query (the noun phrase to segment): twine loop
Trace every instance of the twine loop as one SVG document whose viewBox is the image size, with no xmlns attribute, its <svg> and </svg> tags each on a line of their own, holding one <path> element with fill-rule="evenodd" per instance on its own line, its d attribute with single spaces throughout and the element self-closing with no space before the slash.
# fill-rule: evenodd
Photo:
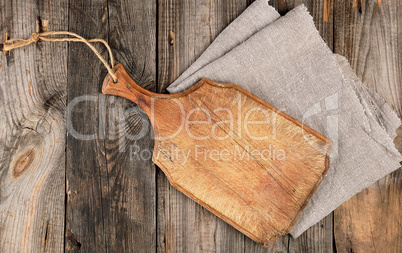
<svg viewBox="0 0 402 253">
<path fill-rule="evenodd" d="M 31 37 L 25 40 L 18 38 L 8 40 L 8 35 L 6 34 L 6 38 L 4 43 L 2 43 L 2 48 L 3 54 L 7 56 L 10 51 L 17 48 L 29 45 L 29 44 L 36 43 L 40 40 L 44 41 L 57 42 L 61 41 L 76 42 L 81 42 L 86 44 L 95 54 L 101 61 L 107 69 L 114 82 L 117 82 L 117 77 L 112 69 L 113 69 L 114 65 L 114 60 L 112 52 L 110 47 L 107 42 L 102 39 L 94 39 L 88 40 L 75 33 L 66 31 L 49 31 L 47 32 L 41 32 L 43 33 L 36 32 L 32 33 Z M 103 44 L 107 49 L 109 53 L 110 59 L 110 67 L 108 62 L 104 59 L 96 48 L 91 44 L 95 42 L 99 42 Z M 72 37 L 65 37 L 59 38 L 51 37 L 55 35 L 67 35 Z"/>
</svg>

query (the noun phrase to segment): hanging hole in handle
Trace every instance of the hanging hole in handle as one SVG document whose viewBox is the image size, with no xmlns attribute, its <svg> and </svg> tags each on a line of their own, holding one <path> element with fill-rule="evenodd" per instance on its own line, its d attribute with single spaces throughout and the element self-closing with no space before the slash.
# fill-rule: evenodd
<svg viewBox="0 0 402 253">
<path fill-rule="evenodd" d="M 118 83 L 118 80 L 116 80 L 116 81 L 112 79 L 112 81 L 114 84 Z"/>
</svg>

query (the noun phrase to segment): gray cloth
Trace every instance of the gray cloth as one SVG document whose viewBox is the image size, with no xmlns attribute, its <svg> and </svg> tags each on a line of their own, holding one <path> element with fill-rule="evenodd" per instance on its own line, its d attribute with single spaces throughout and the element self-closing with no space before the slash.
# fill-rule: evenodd
<svg viewBox="0 0 402 253">
<path fill-rule="evenodd" d="M 315 27 L 311 16 L 303 5 L 295 8 L 282 18 L 265 0 L 257 0 L 223 31 L 193 65 L 168 87 L 169 93 L 176 93 L 187 89 L 204 77 L 220 82 L 234 83 L 242 87 L 331 139 L 334 143 L 331 154 L 329 171 L 290 234 L 296 237 L 330 213 L 345 201 L 387 174 L 397 169 L 402 158 L 391 140 L 396 136 L 395 130 L 400 124 L 400 120 L 388 105 L 374 92 L 366 88 L 356 76 L 345 58 L 333 54 L 322 39 Z"/>
</svg>

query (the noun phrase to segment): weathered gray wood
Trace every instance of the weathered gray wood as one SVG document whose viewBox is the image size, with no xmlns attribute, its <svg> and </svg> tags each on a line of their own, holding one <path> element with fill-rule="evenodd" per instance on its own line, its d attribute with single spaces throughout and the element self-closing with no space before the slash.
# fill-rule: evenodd
<svg viewBox="0 0 402 253">
<path fill-rule="evenodd" d="M 109 192 L 107 196 L 109 200 L 107 240 L 112 243 L 107 245 L 107 252 L 156 252 L 156 188 L 155 167 L 150 158 L 153 149 L 152 128 L 146 115 L 131 101 L 113 96 L 109 96 L 106 105 L 106 123 L 105 148 L 107 160 Z M 108 2 L 109 12 L 109 41 L 117 61 L 125 66 L 127 70 L 138 83 L 150 90 L 156 90 L 156 66 L 155 62 L 156 52 L 156 2 L 139 0 L 128 2 L 120 1 Z"/>
<path fill-rule="evenodd" d="M 65 251 L 70 252 L 91 252 L 96 251 L 101 252 L 105 250 L 109 242 L 105 233 L 107 217 L 106 210 L 110 206 L 106 195 L 109 191 L 108 184 L 108 172 L 104 150 L 104 141 L 98 136 L 103 134 L 100 124 L 99 115 L 103 115 L 105 111 L 100 111 L 99 100 L 102 97 L 99 92 L 99 87 L 105 73 L 104 68 L 93 53 L 79 43 L 69 43 L 68 80 L 67 86 L 68 94 L 67 102 L 71 108 L 67 108 L 67 117 L 66 184 L 67 197 L 66 206 Z M 98 38 L 107 39 L 108 25 L 108 18 L 101 20 L 105 14 L 107 18 L 107 2 L 101 1 L 93 1 L 90 5 L 80 1 L 70 1 L 69 20 L 69 30 L 87 38 Z M 74 99 L 84 100 L 72 108 Z M 73 131 L 86 136 L 89 140 L 85 140 Z"/>
<path fill-rule="evenodd" d="M 23 49 L 12 51 L 10 56 L 6 57 L 1 54 L 0 59 L 0 216 L 0 252 L 62 252 L 64 247 L 64 203 L 65 137 L 64 114 L 66 98 L 67 56 L 67 44 L 47 44 L 40 42 L 36 45 L 31 45 Z M 36 28 L 35 22 L 39 20 L 41 30 L 49 29 L 60 30 L 67 30 L 67 5 L 65 1 L 43 1 L 39 4 L 35 1 L 0 1 L 0 35 L 2 41 L 6 31 L 11 37 L 28 38 Z"/>
<path fill-rule="evenodd" d="M 137 141 L 129 137 L 139 133 L 143 124 L 146 130 L 148 122 L 135 105 L 123 99 L 100 95 L 100 85 L 107 72 L 91 51 L 81 44 L 41 42 L 13 52 L 9 57 L 0 56 L 0 179 L 0 252 L 12 252 L 109 251 L 143 252 L 147 251 L 210 252 L 333 252 L 334 241 L 339 252 L 396 251 L 402 247 L 400 204 L 402 200 L 400 170 L 381 180 L 337 209 L 335 217 L 331 215 L 310 229 L 296 240 L 286 236 L 267 249 L 261 247 L 171 187 L 161 171 L 157 170 L 157 195 L 155 191 L 155 170 L 146 153 L 134 154 L 136 150 L 152 150 L 149 132 Z M 27 38 L 35 29 L 35 21 L 39 15 L 43 29 L 74 31 L 88 38 L 103 38 L 109 40 L 118 62 L 123 63 L 136 82 L 148 89 L 162 91 L 197 58 L 219 32 L 249 4 L 251 0 L 199 1 L 166 0 L 154 1 L 102 1 L 82 2 L 77 0 L 29 1 L 0 1 L 0 39 L 6 31 L 13 37 Z M 379 10 L 375 0 L 366 0 L 360 12 L 352 8 L 353 1 L 338 0 L 336 9 L 331 8 L 331 23 L 323 23 L 324 0 L 271 0 L 270 4 L 278 8 L 282 14 L 302 2 L 308 7 L 323 38 L 336 52 L 346 56 L 360 77 L 390 103 L 401 117 L 402 109 L 401 67 L 402 69 L 401 18 L 401 1 L 383 1 Z M 67 153 L 65 153 L 65 125 L 66 93 L 70 102 L 81 95 L 93 95 L 88 101 L 77 104 L 72 115 L 73 126 L 79 133 L 96 134 L 96 139 L 88 141 L 77 140 L 69 131 L 67 141 Z M 64 228 L 64 207 L 66 195 L 66 228 Z M 101 46 L 97 46 L 105 57 L 107 52 Z M 159 81 L 157 88 L 155 82 L 157 72 Z M 65 186 L 65 165 L 68 186 Z M 333 218 L 335 230 L 335 241 L 333 237 Z"/>
<path fill-rule="evenodd" d="M 289 252 L 307 252 L 305 253 L 314 252 L 334 252 L 333 237 L 333 215 L 329 215 L 323 219 L 318 223 L 311 227 L 299 237 L 295 239 L 290 236 L 289 243 Z"/>
<path fill-rule="evenodd" d="M 247 7 L 247 0 L 230 0 L 220 1 L 216 0 L 208 1 L 189 2 L 181 0 L 159 0 L 158 4 L 159 11 L 158 28 L 158 92 L 163 92 L 168 85 L 172 82 L 197 59 L 197 58 L 210 44 L 219 33 L 235 18 Z"/>
<path fill-rule="evenodd" d="M 347 57 L 357 74 L 367 86 L 375 90 L 397 111 L 398 115 L 402 117 L 402 46 L 400 42 L 402 38 L 402 6 L 400 1 L 382 1 L 381 8 L 377 6 L 377 1 L 365 0 L 360 11 L 352 9 L 352 1 L 337 1 L 337 8 L 335 12 L 335 52 Z M 401 182 L 402 178 L 401 169 L 383 178 L 348 201 L 335 211 L 334 223 L 335 227 L 335 239 L 336 247 L 339 252 L 399 252 L 402 247 L 402 220 L 401 209 L 402 195 Z M 395 142 L 402 151 L 402 132 L 400 128 L 399 137 Z"/>
<path fill-rule="evenodd" d="M 273 252 L 278 253 L 282 253 L 289 252 L 289 239 L 292 237 L 289 235 L 285 235 L 270 245 L 269 247 L 265 248 L 246 237 L 245 236 L 245 241 L 244 252 L 269 253 Z"/>
<path fill-rule="evenodd" d="M 69 132 L 67 146 L 67 182 L 66 251 L 95 252 L 154 252 L 156 245 L 155 186 L 155 170 L 150 158 L 144 158 L 136 154 L 137 150 L 152 150 L 152 143 L 149 125 L 134 104 L 126 100 L 114 97 L 106 97 L 100 93 L 100 86 L 107 72 L 93 53 L 81 44 L 71 44 L 70 48 L 68 100 L 71 104 L 77 97 L 86 99 L 72 110 L 72 126 L 77 132 L 95 136 L 90 140 L 84 140 Z M 155 3 L 139 1 L 134 2 L 114 1 L 95 1 L 89 4 L 78 1 L 70 1 L 70 30 L 78 33 L 87 38 L 101 38 L 109 40 L 117 61 L 123 63 L 136 80 L 148 88 L 155 87 L 155 28 Z M 146 133 L 141 139 L 137 134 L 141 127 L 145 127 Z M 107 52 L 103 47 L 98 47 L 105 56 Z"/>
</svg>

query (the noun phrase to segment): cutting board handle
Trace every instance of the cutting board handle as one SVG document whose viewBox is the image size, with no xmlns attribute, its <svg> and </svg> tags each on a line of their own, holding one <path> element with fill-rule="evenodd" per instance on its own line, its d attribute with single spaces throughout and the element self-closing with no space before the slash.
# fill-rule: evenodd
<svg viewBox="0 0 402 253">
<path fill-rule="evenodd" d="M 117 64 L 113 69 L 117 78 L 117 82 L 114 82 L 111 76 L 107 75 L 103 83 L 102 92 L 103 94 L 107 94 L 120 96 L 128 99 L 132 101 L 142 108 L 147 115 L 150 116 L 151 106 L 151 97 L 158 95 L 157 93 L 154 93 L 147 90 L 138 85 L 129 75 L 121 64 Z"/>
</svg>

